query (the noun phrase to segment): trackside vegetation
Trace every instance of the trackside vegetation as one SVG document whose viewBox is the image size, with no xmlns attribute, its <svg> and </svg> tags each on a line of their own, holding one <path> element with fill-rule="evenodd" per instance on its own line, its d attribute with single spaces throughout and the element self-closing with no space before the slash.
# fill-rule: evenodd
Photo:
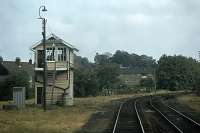
<svg viewBox="0 0 200 133">
<path fill-rule="evenodd" d="M 156 64 L 155 60 L 151 57 L 144 55 L 131 54 L 125 51 L 122 51 L 118 50 L 113 54 L 109 53 L 103 54 L 96 53 L 96 55 L 94 58 L 94 63 L 89 62 L 87 58 L 83 58 L 80 56 L 76 56 L 75 59 L 75 71 L 74 88 L 75 96 L 80 97 L 112 94 L 112 93 L 117 92 L 123 93 L 123 90 L 127 92 L 131 89 L 120 79 L 120 75 L 123 74 L 140 74 L 146 75 L 153 72 L 154 68 Z"/>
<path fill-rule="evenodd" d="M 144 88 L 150 90 L 149 88 L 154 88 L 156 83 L 156 89 L 164 89 L 173 91 L 180 90 L 195 90 L 199 95 L 200 91 L 200 63 L 196 60 L 192 58 L 179 55 L 169 56 L 165 55 L 161 56 L 157 63 L 152 57 L 145 55 L 138 55 L 133 53 L 131 54 L 125 51 L 118 50 L 113 54 L 110 53 L 102 54 L 97 53 L 94 59 L 94 63 L 89 62 L 87 58 L 83 58 L 80 56 L 75 57 L 76 66 L 75 71 L 75 96 L 79 97 L 100 95 L 106 93 L 111 94 L 116 91 L 123 93 L 123 91 L 132 90 L 121 78 L 123 74 L 129 75 L 142 75 L 140 80 L 139 85 L 132 87 L 135 88 Z M 141 78 L 145 76 L 147 78 Z"/>
<path fill-rule="evenodd" d="M 31 86 L 29 80 L 30 82 L 30 78 L 26 71 L 20 70 L 21 71 L 16 71 L 12 73 L 6 78 L 4 82 L 0 82 L 0 99 L 3 100 L 11 100 L 12 98 L 13 91 L 13 87 L 18 86 L 22 87 L 21 86 L 26 88 L 26 98 L 32 98 L 34 94 L 34 91 Z"/>
<path fill-rule="evenodd" d="M 94 58 L 94 62 L 90 62 L 87 58 L 79 56 L 75 56 L 74 81 L 74 93 L 75 97 L 84 97 L 102 95 L 109 95 L 115 93 L 123 93 L 136 92 L 145 88 L 145 90 L 150 90 L 150 88 L 154 88 L 156 85 L 156 89 L 164 89 L 173 91 L 180 90 L 191 90 L 196 91 L 200 96 L 200 63 L 196 60 L 192 58 L 180 55 L 176 55 L 172 56 L 166 55 L 161 56 L 159 60 L 157 61 L 151 57 L 146 55 L 138 55 L 134 53 L 130 53 L 123 51 L 117 50 L 114 54 L 108 53 L 102 54 L 96 53 L 96 56 Z M 4 82 L 0 82 L 0 100 L 7 100 L 12 98 L 12 87 L 17 86 L 23 86 L 27 88 L 27 98 L 33 97 L 34 93 L 31 87 L 30 82 L 30 76 L 26 72 L 22 70 L 23 71 L 17 71 L 14 73 L 10 74 Z M 3 74 L 9 73 L 4 70 L 0 68 L 0 73 Z M 127 79 L 127 77 L 131 78 L 138 78 L 134 80 Z"/>
<path fill-rule="evenodd" d="M 185 57 L 180 55 L 178 56 L 170 56 L 164 55 L 159 59 L 157 67 L 157 84 L 158 88 L 164 89 L 175 90 L 179 90 L 183 89 L 188 90 L 195 90 L 198 92 L 199 92 L 200 84 L 200 63 L 195 60 L 191 58 Z"/>
</svg>

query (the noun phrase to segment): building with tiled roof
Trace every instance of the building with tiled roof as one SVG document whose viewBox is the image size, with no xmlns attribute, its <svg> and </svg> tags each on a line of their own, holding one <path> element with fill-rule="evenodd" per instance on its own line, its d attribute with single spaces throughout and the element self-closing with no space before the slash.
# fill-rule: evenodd
<svg viewBox="0 0 200 133">
<path fill-rule="evenodd" d="M 17 71 L 18 71 L 22 70 L 27 72 L 27 73 L 30 77 L 31 81 L 34 73 L 33 69 L 34 71 L 33 67 L 34 68 L 31 60 L 28 62 L 20 62 L 20 59 L 18 58 L 17 57 L 15 61 L 5 61 L 1 60 L 0 63 L 0 82 L 4 82 L 7 77 L 11 74 Z"/>
</svg>

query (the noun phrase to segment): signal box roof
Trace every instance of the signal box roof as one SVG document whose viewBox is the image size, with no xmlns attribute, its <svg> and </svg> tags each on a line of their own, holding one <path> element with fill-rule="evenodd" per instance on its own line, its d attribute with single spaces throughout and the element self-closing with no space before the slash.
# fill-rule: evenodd
<svg viewBox="0 0 200 133">
<path fill-rule="evenodd" d="M 53 34 L 50 34 L 50 35 L 46 37 L 46 43 L 45 44 L 47 45 L 51 44 L 52 46 L 53 42 L 55 44 L 60 44 L 65 46 L 73 50 L 78 52 L 78 49 L 74 47 L 74 46 L 67 42 L 57 36 Z M 31 48 L 33 50 L 34 50 L 38 47 L 44 44 L 42 42 L 44 40 L 40 40 L 40 41 L 34 44 Z"/>
</svg>

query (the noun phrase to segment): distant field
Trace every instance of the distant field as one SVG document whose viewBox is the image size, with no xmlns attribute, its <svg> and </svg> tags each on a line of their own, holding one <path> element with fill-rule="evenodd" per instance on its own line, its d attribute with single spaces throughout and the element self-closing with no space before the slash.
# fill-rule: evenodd
<svg viewBox="0 0 200 133">
<path fill-rule="evenodd" d="M 121 74 L 119 77 L 122 81 L 130 87 L 136 86 L 139 85 L 141 79 L 141 75 L 139 74 Z"/>
</svg>

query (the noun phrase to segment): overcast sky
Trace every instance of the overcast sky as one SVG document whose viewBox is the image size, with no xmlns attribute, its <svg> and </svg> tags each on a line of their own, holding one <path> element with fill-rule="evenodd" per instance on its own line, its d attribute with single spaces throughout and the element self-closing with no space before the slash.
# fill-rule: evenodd
<svg viewBox="0 0 200 133">
<path fill-rule="evenodd" d="M 100 53 L 109 52 L 113 53 L 117 50 L 123 50 L 141 55 L 144 54 L 151 56 L 157 59 L 163 54 L 171 55 L 180 54 L 198 59 L 197 51 L 199 50 L 200 40 L 200 0 L 1 0 L 0 9 L 0 53 L 4 58 L 6 60 L 14 60 L 17 55 L 25 61 L 31 57 L 30 47 L 36 42 L 42 39 L 41 30 L 41 20 L 36 19 L 38 16 L 38 8 L 43 4 L 45 4 L 48 10 L 45 14 L 41 14 L 48 19 L 47 26 L 47 34 L 53 33 L 75 46 L 81 51 L 76 54 L 87 57 L 92 61 L 94 56 L 98 52 Z"/>
</svg>

